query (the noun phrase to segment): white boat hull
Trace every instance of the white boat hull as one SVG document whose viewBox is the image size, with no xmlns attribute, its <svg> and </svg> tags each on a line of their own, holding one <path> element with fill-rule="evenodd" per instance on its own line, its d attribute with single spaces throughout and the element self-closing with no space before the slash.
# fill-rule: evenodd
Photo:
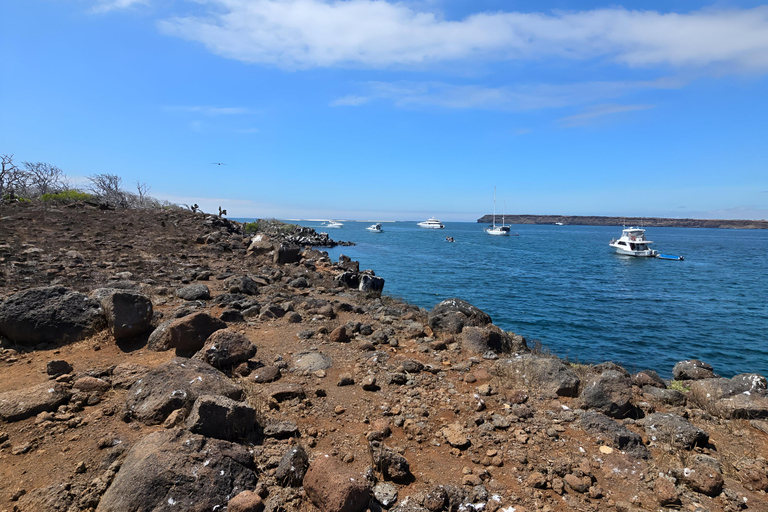
<svg viewBox="0 0 768 512">
<path fill-rule="evenodd" d="M 619 247 L 613 244 L 608 244 L 615 249 L 617 254 L 625 255 L 629 256 L 638 257 L 656 257 L 658 251 L 650 249 L 635 251 Z"/>
<path fill-rule="evenodd" d="M 508 228 L 506 230 L 499 228 L 490 228 L 485 230 L 487 234 L 491 235 L 500 236 L 509 236 L 510 232 Z"/>
</svg>

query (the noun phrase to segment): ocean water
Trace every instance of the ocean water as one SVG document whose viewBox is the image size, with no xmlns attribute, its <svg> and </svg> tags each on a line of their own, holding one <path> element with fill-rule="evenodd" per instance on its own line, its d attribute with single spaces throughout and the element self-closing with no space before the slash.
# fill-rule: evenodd
<svg viewBox="0 0 768 512">
<path fill-rule="evenodd" d="M 322 229 L 319 223 L 301 223 L 329 233 L 333 239 L 353 241 L 356 245 L 327 250 L 335 261 L 341 253 L 359 261 L 362 269 L 371 269 L 386 280 L 384 293 L 428 309 L 446 298 L 459 297 L 487 312 L 499 327 L 541 342 L 546 349 L 572 362 L 591 363 L 613 361 L 632 371 L 651 368 L 667 379 L 677 361 L 694 358 L 710 363 L 722 377 L 751 371 L 768 376 L 768 231 L 677 228 L 647 228 L 646 235 L 661 253 L 685 256 L 685 262 L 620 256 L 607 246 L 610 239 L 621 235 L 621 227 L 590 226 L 512 225 L 519 236 L 501 237 L 484 234 L 485 225 L 474 223 L 447 223 L 444 230 L 422 229 L 413 222 L 384 223 L 382 234 L 365 231 L 369 223 L 347 222 L 339 229 Z M 445 236 L 454 236 L 455 243 L 445 242 Z"/>
</svg>

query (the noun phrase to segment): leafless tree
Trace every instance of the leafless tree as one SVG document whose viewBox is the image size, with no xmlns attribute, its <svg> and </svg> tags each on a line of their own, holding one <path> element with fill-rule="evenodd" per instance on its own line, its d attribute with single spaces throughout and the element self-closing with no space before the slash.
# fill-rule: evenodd
<svg viewBox="0 0 768 512">
<path fill-rule="evenodd" d="M 128 206 L 128 200 L 126 192 L 121 187 L 122 180 L 118 175 L 110 174 L 98 174 L 87 177 L 91 183 L 91 192 L 95 195 L 103 202 L 112 206 L 124 208 Z"/>
<path fill-rule="evenodd" d="M 29 186 L 31 192 L 38 196 L 61 191 L 65 185 L 65 176 L 62 170 L 56 166 L 47 163 L 39 162 L 23 162 L 26 172 L 26 180 Z"/>
<path fill-rule="evenodd" d="M 138 192 L 138 197 L 139 207 L 145 207 L 146 202 L 149 197 L 149 192 L 151 189 L 151 187 L 145 183 L 138 182 L 137 180 L 136 185 Z"/>
<path fill-rule="evenodd" d="M 0 198 L 10 193 L 21 193 L 26 187 L 26 177 L 24 171 L 18 168 L 13 161 L 13 155 L 0 155 Z"/>
</svg>

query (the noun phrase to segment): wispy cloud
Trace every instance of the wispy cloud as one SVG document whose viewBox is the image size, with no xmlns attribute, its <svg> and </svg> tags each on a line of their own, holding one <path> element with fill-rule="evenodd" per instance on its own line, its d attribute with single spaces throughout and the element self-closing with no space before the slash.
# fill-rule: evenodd
<svg viewBox="0 0 768 512">
<path fill-rule="evenodd" d="M 748 9 L 707 9 L 685 13 L 665 13 L 614 8 L 575 12 L 529 13 L 513 12 L 491 12 L 475 14 L 460 20 L 449 20 L 422 4 L 395 3 L 378 0 L 197 0 L 208 12 L 159 21 L 159 27 L 166 34 L 202 43 L 212 52 L 233 59 L 294 69 L 338 66 L 384 68 L 395 66 L 417 67 L 459 60 L 494 62 L 513 60 L 530 60 L 553 57 L 569 60 L 597 59 L 632 67 L 714 68 L 719 72 L 768 72 L 768 5 Z"/>
<path fill-rule="evenodd" d="M 125 9 L 137 5 L 145 5 L 149 3 L 149 0 L 97 0 L 96 5 L 92 8 L 92 12 L 97 13 L 103 13 L 115 10 Z"/>
<path fill-rule="evenodd" d="M 559 119 L 558 122 L 565 127 L 574 127 L 587 125 L 604 116 L 647 109 L 654 108 L 654 105 L 628 105 L 604 104 L 590 107 L 581 113 Z"/>
<path fill-rule="evenodd" d="M 179 112 L 200 114 L 210 116 L 235 115 L 241 115 L 254 113 L 251 109 L 239 107 L 222 107 L 200 106 L 167 106 L 164 110 L 175 112 Z"/>
<path fill-rule="evenodd" d="M 476 85 L 458 85 L 441 82 L 366 82 L 360 86 L 365 92 L 358 96 L 345 96 L 334 101 L 332 105 L 359 106 L 375 100 L 387 100 L 401 107 L 420 107 L 429 106 L 454 109 L 479 109 L 519 111 L 586 105 L 611 99 L 617 99 L 638 91 L 654 89 L 676 89 L 682 87 L 686 82 L 680 79 L 665 78 L 649 81 L 606 81 L 563 84 L 527 84 L 499 87 L 488 87 Z"/>
</svg>

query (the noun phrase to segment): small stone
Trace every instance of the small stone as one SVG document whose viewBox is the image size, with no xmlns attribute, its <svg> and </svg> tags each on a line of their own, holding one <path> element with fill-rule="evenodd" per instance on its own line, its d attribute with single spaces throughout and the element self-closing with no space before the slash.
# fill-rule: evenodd
<svg viewBox="0 0 768 512">
<path fill-rule="evenodd" d="M 344 413 L 346 410 L 343 406 L 339 405 L 337 405 L 334 410 L 335 414 L 339 415 Z"/>
<path fill-rule="evenodd" d="M 352 375 L 348 373 L 344 373 L 339 376 L 339 379 L 337 383 L 337 386 L 344 386 L 353 385 L 354 383 L 354 379 Z"/>
<path fill-rule="evenodd" d="M 398 497 L 397 489 L 391 482 L 380 482 L 374 486 L 373 493 L 376 500 L 383 506 L 388 508 L 397 501 Z"/>
<path fill-rule="evenodd" d="M 613 453 L 613 448 L 610 447 L 605 445 L 602 445 L 599 447 L 599 451 L 603 454 L 609 454 Z"/>
<path fill-rule="evenodd" d="M 85 462 L 80 461 L 77 465 L 75 469 L 75 473 L 79 474 L 83 474 L 87 471 L 87 467 L 85 463 Z"/>
<path fill-rule="evenodd" d="M 362 389 L 368 391 L 377 391 L 379 388 L 376 383 L 376 377 L 372 375 L 367 375 L 369 376 L 364 377 L 361 384 Z"/>
</svg>

